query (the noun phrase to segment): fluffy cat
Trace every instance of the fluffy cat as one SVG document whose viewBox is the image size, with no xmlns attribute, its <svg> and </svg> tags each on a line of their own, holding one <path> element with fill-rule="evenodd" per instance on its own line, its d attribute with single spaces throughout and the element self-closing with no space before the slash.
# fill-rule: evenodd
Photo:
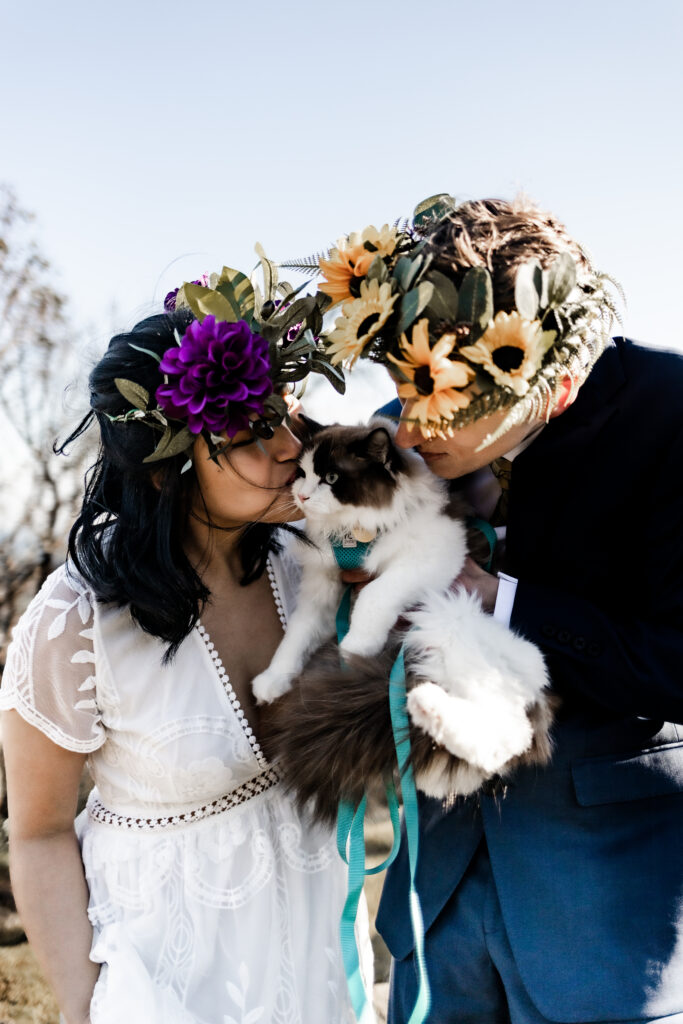
<svg viewBox="0 0 683 1024">
<path fill-rule="evenodd" d="M 387 697 L 391 657 L 371 658 L 386 647 L 394 624 L 402 616 L 411 628 L 405 636 L 408 698 L 417 786 L 430 796 L 445 797 L 474 793 L 487 780 L 505 774 L 521 760 L 543 762 L 549 757 L 552 714 L 544 661 L 538 649 L 482 612 L 479 599 L 449 587 L 463 566 L 467 551 L 467 532 L 462 519 L 449 517 L 447 485 L 432 474 L 417 453 L 399 449 L 393 441 L 396 426 L 375 416 L 368 427 L 319 426 L 308 421 L 311 433 L 300 458 L 300 468 L 292 489 L 294 501 L 304 513 L 309 544 L 301 546 L 302 578 L 296 609 L 270 667 L 253 680 L 253 692 L 260 703 L 278 700 L 277 715 L 265 716 L 269 744 L 283 764 L 285 774 L 303 802 L 313 796 L 320 817 L 333 816 L 339 797 L 352 798 L 368 784 L 391 771 L 395 764 Z M 336 613 L 344 589 L 331 543 L 354 546 L 355 540 L 372 541 L 363 566 L 374 577 L 358 594 L 340 651 L 345 664 L 340 668 L 338 651 L 326 652 L 304 670 L 309 654 L 334 634 Z"/>
</svg>

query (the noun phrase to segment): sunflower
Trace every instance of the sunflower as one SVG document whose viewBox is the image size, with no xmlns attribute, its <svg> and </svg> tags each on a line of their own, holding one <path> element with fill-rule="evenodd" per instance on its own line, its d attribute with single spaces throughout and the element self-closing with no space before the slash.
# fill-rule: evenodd
<svg viewBox="0 0 683 1024">
<path fill-rule="evenodd" d="M 475 344 L 460 349 L 460 355 L 479 365 L 500 385 L 508 388 L 521 397 L 528 391 L 530 381 L 540 368 L 545 355 L 552 345 L 556 335 L 552 330 L 544 332 L 539 321 L 526 321 L 516 310 L 509 314 L 501 311 L 496 316 L 483 335 Z"/>
<path fill-rule="evenodd" d="M 413 326 L 411 343 L 403 334 L 399 347 L 406 358 L 402 361 L 389 354 L 387 358 L 396 365 L 405 379 L 398 384 L 398 397 L 405 401 L 409 401 L 411 418 L 419 423 L 422 433 L 428 437 L 437 434 L 444 437 L 444 422 L 452 420 L 458 411 L 467 407 L 471 397 L 464 391 L 476 376 L 475 371 L 464 362 L 449 358 L 456 343 L 456 334 L 443 334 L 432 349 L 429 342 L 428 321 L 425 317 Z M 414 423 L 408 421 L 408 429 L 412 431 Z"/>
<path fill-rule="evenodd" d="M 386 322 L 391 313 L 398 294 L 391 295 L 391 284 L 374 281 L 361 281 L 359 298 L 346 302 L 342 308 L 342 316 L 336 319 L 334 331 L 327 337 L 326 346 L 333 365 L 344 362 L 351 368 L 367 344 Z"/>
<path fill-rule="evenodd" d="M 357 297 L 358 289 L 353 286 L 353 278 L 364 278 L 376 256 L 391 256 L 396 248 L 398 233 L 396 228 L 384 225 L 379 231 L 373 226 L 366 227 L 362 233 L 353 232 L 350 236 L 338 240 L 338 246 L 332 249 L 328 260 L 320 259 L 320 269 L 326 278 L 319 286 L 319 290 L 330 296 L 335 304 L 354 297 L 353 287 Z"/>
</svg>

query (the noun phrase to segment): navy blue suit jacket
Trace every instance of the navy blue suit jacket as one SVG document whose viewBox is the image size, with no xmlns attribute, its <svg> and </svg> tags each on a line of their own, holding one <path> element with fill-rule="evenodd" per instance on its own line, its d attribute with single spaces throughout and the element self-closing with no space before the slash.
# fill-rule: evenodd
<svg viewBox="0 0 683 1024">
<path fill-rule="evenodd" d="M 544 650 L 553 682 L 563 701 L 554 732 L 555 754 L 548 768 L 519 770 L 504 797 L 461 800 L 447 814 L 436 801 L 422 800 L 418 884 L 427 928 L 442 911 L 485 835 L 508 936 L 526 989 L 543 1016 L 556 1021 L 611 1021 L 683 1012 L 683 458 L 683 357 L 617 340 L 602 355 L 571 408 L 552 421 L 512 466 L 505 570 L 520 579 L 510 625 Z M 377 924 L 395 958 L 405 958 L 413 948 L 407 904 L 407 853 L 404 848 L 387 877 Z"/>
</svg>

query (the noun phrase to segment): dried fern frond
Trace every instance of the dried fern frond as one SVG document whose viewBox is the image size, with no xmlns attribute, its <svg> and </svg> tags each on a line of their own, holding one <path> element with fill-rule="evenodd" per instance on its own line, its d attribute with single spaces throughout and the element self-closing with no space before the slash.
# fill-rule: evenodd
<svg viewBox="0 0 683 1024">
<path fill-rule="evenodd" d="M 330 254 L 329 250 L 317 253 L 307 257 L 295 258 L 277 262 L 277 266 L 283 269 L 296 271 L 312 277 L 317 276 L 320 272 L 320 260 L 324 260 L 328 259 Z"/>
</svg>

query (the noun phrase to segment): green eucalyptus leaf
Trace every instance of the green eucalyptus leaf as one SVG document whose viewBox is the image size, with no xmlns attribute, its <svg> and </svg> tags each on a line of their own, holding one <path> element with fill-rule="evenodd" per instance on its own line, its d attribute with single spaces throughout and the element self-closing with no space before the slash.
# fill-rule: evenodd
<svg viewBox="0 0 683 1024">
<path fill-rule="evenodd" d="M 276 296 L 276 290 L 278 282 L 278 269 L 276 265 L 266 257 L 262 244 L 257 242 L 255 246 L 256 255 L 258 255 L 264 278 L 264 301 L 274 300 Z"/>
<path fill-rule="evenodd" d="M 421 270 L 423 262 L 423 256 L 419 256 L 411 259 L 410 264 L 410 268 L 403 274 L 403 288 L 407 291 L 411 289 Z"/>
<path fill-rule="evenodd" d="M 154 359 L 157 363 L 161 363 L 162 356 L 153 350 L 142 347 L 129 342 L 129 347 L 137 351 L 148 355 Z"/>
<path fill-rule="evenodd" d="M 157 461 L 165 457 L 164 453 L 167 446 L 169 445 L 173 435 L 172 427 L 168 426 L 165 430 L 153 453 L 142 460 L 146 463 Z"/>
<path fill-rule="evenodd" d="M 366 275 L 366 280 L 369 282 L 375 280 L 381 284 L 387 281 L 389 277 L 389 270 L 382 256 L 378 255 L 373 260 Z"/>
<path fill-rule="evenodd" d="M 143 462 L 147 463 L 173 457 L 187 450 L 194 442 L 195 436 L 187 427 L 183 427 L 180 431 L 175 432 L 168 426 L 155 450 L 152 454 L 146 457 Z"/>
<path fill-rule="evenodd" d="M 317 301 L 309 316 L 306 330 L 311 333 L 312 336 L 316 336 L 322 334 L 323 324 L 323 313 L 318 302 Z"/>
<path fill-rule="evenodd" d="M 293 302 L 287 309 L 278 312 L 275 316 L 270 318 L 270 323 L 277 326 L 282 335 L 297 324 L 306 321 L 316 306 L 316 300 L 315 296 L 307 296 Z"/>
<path fill-rule="evenodd" d="M 260 324 L 258 333 L 269 343 L 269 357 L 272 365 L 275 366 L 279 357 L 278 352 L 278 344 L 280 340 L 280 332 L 277 326 L 273 326 L 268 322 Z"/>
<path fill-rule="evenodd" d="M 431 221 L 437 221 L 442 219 L 455 209 L 455 200 L 447 192 L 429 197 L 418 204 L 413 214 L 413 223 L 415 227 L 421 228 Z"/>
<path fill-rule="evenodd" d="M 515 305 L 521 316 L 530 321 L 535 320 L 539 310 L 542 294 L 542 271 L 538 262 L 532 261 L 519 266 L 515 281 Z"/>
<path fill-rule="evenodd" d="M 316 345 L 312 338 L 301 335 L 292 342 L 283 346 L 282 353 L 282 357 L 286 360 L 290 358 L 311 352 L 316 351 Z"/>
<path fill-rule="evenodd" d="M 485 330 L 493 317 L 493 294 L 491 278 L 486 268 L 474 267 L 467 271 L 464 277 L 459 290 L 459 319 Z"/>
<path fill-rule="evenodd" d="M 576 284 L 576 265 L 569 253 L 561 253 L 548 270 L 548 305 L 552 308 L 560 307 Z"/>
<path fill-rule="evenodd" d="M 288 406 L 284 398 L 278 394 L 271 394 L 264 404 L 264 408 L 270 410 L 280 417 L 284 417 L 288 411 Z"/>
<path fill-rule="evenodd" d="M 432 283 L 424 281 L 417 287 L 406 293 L 400 303 L 400 313 L 398 327 L 397 329 L 399 333 L 405 332 L 410 325 L 414 322 L 422 311 L 428 304 L 432 298 L 434 287 Z"/>
<path fill-rule="evenodd" d="M 318 292 L 316 296 L 319 310 L 321 314 L 324 314 L 325 312 L 333 303 L 332 297 L 324 293 Z M 319 333 L 317 330 L 315 333 Z"/>
<path fill-rule="evenodd" d="M 241 317 L 235 314 L 232 304 L 225 296 L 215 290 L 198 285 L 188 283 L 183 286 L 185 299 L 197 318 L 201 321 L 208 315 L 212 315 L 219 321 L 235 322 Z"/>
<path fill-rule="evenodd" d="M 196 439 L 196 435 L 191 432 L 188 427 L 183 427 L 180 431 L 175 434 L 166 450 L 166 457 L 171 457 L 181 453 L 193 445 Z"/>
<path fill-rule="evenodd" d="M 301 380 L 310 373 L 310 359 L 306 358 L 299 363 L 289 364 L 283 367 L 278 374 L 278 383 L 292 383 Z"/>
<path fill-rule="evenodd" d="M 393 271 L 393 277 L 403 291 L 408 291 L 409 287 L 405 282 L 411 272 L 412 266 L 412 262 L 410 258 L 406 256 L 401 256 L 397 261 Z"/>
<path fill-rule="evenodd" d="M 426 309 L 427 314 L 432 319 L 438 321 L 445 321 L 453 324 L 457 321 L 459 304 L 459 298 L 456 286 L 446 275 L 433 269 L 428 276 L 428 281 L 434 285 L 434 291 Z"/>
<path fill-rule="evenodd" d="M 235 315 L 235 319 L 246 319 L 253 313 L 255 305 L 255 293 L 249 278 L 242 273 L 232 268 L 224 267 L 215 290 L 222 295 L 230 304 Z"/>
<path fill-rule="evenodd" d="M 149 392 L 143 387 L 135 382 L 120 378 L 115 378 L 115 385 L 120 394 L 136 409 L 147 411 L 150 399 Z"/>
<path fill-rule="evenodd" d="M 339 394 L 344 395 L 346 388 L 346 382 L 344 374 L 341 368 L 332 365 L 329 361 L 319 357 L 313 357 L 311 362 L 313 370 L 325 377 Z"/>
</svg>

